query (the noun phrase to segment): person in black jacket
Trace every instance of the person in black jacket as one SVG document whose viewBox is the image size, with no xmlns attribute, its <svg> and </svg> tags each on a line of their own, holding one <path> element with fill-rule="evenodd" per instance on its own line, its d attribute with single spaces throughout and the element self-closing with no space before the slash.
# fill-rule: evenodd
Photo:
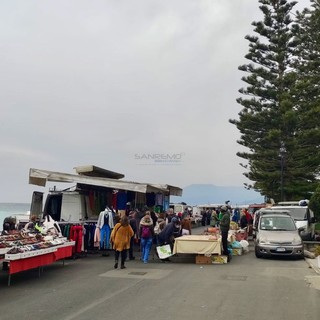
<svg viewBox="0 0 320 320">
<path fill-rule="evenodd" d="M 133 253 L 134 251 L 134 241 L 135 237 L 137 237 L 138 226 L 137 225 L 136 213 L 135 211 L 131 211 L 129 215 L 129 223 L 131 227 L 134 232 L 134 234 L 131 238 L 130 241 L 129 256 L 129 260 L 134 260 L 135 258 Z"/>
<path fill-rule="evenodd" d="M 228 247 L 228 234 L 230 226 L 230 213 L 226 205 L 221 207 L 222 217 L 220 221 L 220 229 L 221 233 L 222 241 L 223 254 L 228 256 L 228 263 L 231 259 L 231 255 L 229 254 Z"/>
<path fill-rule="evenodd" d="M 178 218 L 177 217 L 173 217 L 170 223 L 166 224 L 162 231 L 159 233 L 158 238 L 158 245 L 161 246 L 166 244 L 170 244 L 171 247 L 173 247 L 174 237 L 175 234 L 179 232 L 180 228 L 180 222 Z"/>
<path fill-rule="evenodd" d="M 177 217 L 173 217 L 170 223 L 166 224 L 162 231 L 159 233 L 158 238 L 158 246 L 163 246 L 161 245 L 169 244 L 172 251 L 173 247 L 174 239 L 176 234 L 179 234 L 180 230 L 180 221 Z M 163 261 L 171 261 L 169 260 L 171 259 L 167 258 L 162 260 Z"/>
<path fill-rule="evenodd" d="M 247 227 L 248 225 L 247 217 L 246 216 L 245 212 L 241 212 L 240 223 L 240 228 L 243 229 Z"/>
</svg>

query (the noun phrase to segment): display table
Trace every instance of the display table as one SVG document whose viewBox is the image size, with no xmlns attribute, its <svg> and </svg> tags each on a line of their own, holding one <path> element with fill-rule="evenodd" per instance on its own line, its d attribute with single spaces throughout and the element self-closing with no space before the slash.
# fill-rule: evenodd
<svg viewBox="0 0 320 320">
<path fill-rule="evenodd" d="M 4 259 L 9 263 L 8 268 L 8 272 L 9 276 L 8 281 L 8 286 L 10 286 L 11 278 L 12 274 L 32 269 L 39 268 L 39 276 L 40 274 L 40 268 L 46 265 L 50 265 L 56 261 L 64 259 L 72 256 L 72 249 L 75 244 L 74 240 L 73 242 L 69 242 L 60 246 L 54 247 L 52 248 L 52 252 L 46 253 L 24 258 L 22 257 L 19 259 L 11 259 L 13 260 Z"/>
<path fill-rule="evenodd" d="M 220 238 L 216 239 L 212 239 L 212 236 L 208 235 L 187 235 L 176 238 L 174 243 L 173 254 L 216 254 L 221 255 L 221 242 Z"/>
</svg>

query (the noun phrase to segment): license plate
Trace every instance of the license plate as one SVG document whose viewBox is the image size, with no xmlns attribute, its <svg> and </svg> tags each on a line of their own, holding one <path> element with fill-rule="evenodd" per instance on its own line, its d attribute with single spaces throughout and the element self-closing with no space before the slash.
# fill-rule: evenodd
<svg viewBox="0 0 320 320">
<path fill-rule="evenodd" d="M 277 250 L 275 251 L 280 252 L 284 252 L 287 250 L 285 248 L 279 247 L 275 249 Z"/>
</svg>

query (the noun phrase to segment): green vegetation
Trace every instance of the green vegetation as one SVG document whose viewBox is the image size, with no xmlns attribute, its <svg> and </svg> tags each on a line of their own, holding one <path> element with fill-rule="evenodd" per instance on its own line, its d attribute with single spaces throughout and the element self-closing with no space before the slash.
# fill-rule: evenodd
<svg viewBox="0 0 320 320">
<path fill-rule="evenodd" d="M 244 185 L 259 192 L 267 198 L 272 198 L 276 201 L 292 200 L 305 198 L 309 199 L 311 194 L 317 188 L 320 169 L 320 132 L 318 116 L 320 112 L 320 48 L 320 0 L 312 0 L 312 8 L 293 14 L 293 9 L 296 3 L 285 0 L 259 0 L 261 10 L 264 16 L 263 21 L 253 23 L 255 36 L 248 35 L 244 37 L 249 41 L 249 51 L 245 58 L 251 61 L 238 68 L 247 74 L 241 78 L 246 83 L 246 87 L 240 89 L 241 97 L 236 100 L 243 107 L 239 114 L 239 119 L 229 119 L 230 123 L 235 124 L 241 134 L 238 143 L 244 148 L 236 154 L 246 162 L 241 164 L 245 170 L 244 174 L 251 182 Z"/>
<path fill-rule="evenodd" d="M 316 219 L 319 223 L 317 223 L 316 228 L 316 229 L 320 230 L 320 185 L 319 185 L 316 190 L 313 194 L 310 200 L 309 205 L 310 209 L 314 212 Z"/>
</svg>

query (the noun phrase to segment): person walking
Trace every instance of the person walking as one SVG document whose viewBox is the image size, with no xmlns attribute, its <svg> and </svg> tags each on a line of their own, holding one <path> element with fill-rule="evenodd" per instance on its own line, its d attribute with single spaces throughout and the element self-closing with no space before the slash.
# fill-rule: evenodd
<svg viewBox="0 0 320 320">
<path fill-rule="evenodd" d="M 159 244 L 158 243 L 158 236 L 159 234 L 163 229 L 166 224 L 165 217 L 164 219 L 165 215 L 164 213 L 159 213 L 159 214 L 157 218 L 156 224 L 154 228 L 155 240 L 155 245 Z"/>
<path fill-rule="evenodd" d="M 228 234 L 230 227 L 230 213 L 227 207 L 228 206 L 222 206 L 221 209 L 222 216 L 220 222 L 220 226 L 222 241 L 223 254 L 228 256 L 228 262 L 232 261 L 231 260 L 231 255 L 229 254 L 228 247 Z"/>
<path fill-rule="evenodd" d="M 110 240 L 112 244 L 115 251 L 115 261 L 114 268 L 117 269 L 118 267 L 119 256 L 121 255 L 121 269 L 127 268 L 125 267 L 125 263 L 127 256 L 127 252 L 130 246 L 130 242 L 131 238 L 134 234 L 134 232 L 129 224 L 128 217 L 124 215 L 124 216 L 121 217 L 120 222 L 116 224 L 112 231 L 110 238 Z"/>
<path fill-rule="evenodd" d="M 191 235 L 191 221 L 189 217 L 186 217 L 182 219 L 181 224 L 181 233 L 182 237 L 184 235 Z"/>
<path fill-rule="evenodd" d="M 138 237 L 138 233 L 137 235 L 138 229 L 136 217 L 136 213 L 135 211 L 131 211 L 128 218 L 129 218 L 129 223 L 134 233 L 130 240 L 129 256 L 129 260 L 134 260 L 135 258 L 134 253 L 134 249 L 135 239 L 139 238 Z"/>
<path fill-rule="evenodd" d="M 150 251 L 151 250 L 154 234 L 153 220 L 152 220 L 150 215 L 146 214 L 141 220 L 140 222 L 139 231 L 139 236 L 141 240 L 141 258 L 144 263 L 148 263 Z"/>
</svg>

